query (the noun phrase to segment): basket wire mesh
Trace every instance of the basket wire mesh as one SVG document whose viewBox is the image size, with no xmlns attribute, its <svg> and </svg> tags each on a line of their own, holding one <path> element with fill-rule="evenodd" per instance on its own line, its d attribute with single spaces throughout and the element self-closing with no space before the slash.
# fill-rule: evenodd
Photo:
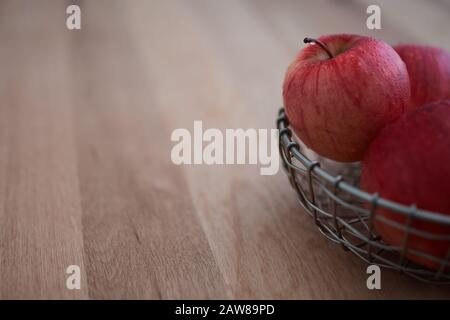
<svg viewBox="0 0 450 320">
<path fill-rule="evenodd" d="M 450 284 L 450 245 L 444 258 L 436 257 L 411 247 L 408 241 L 411 236 L 418 236 L 424 239 L 450 242 L 450 234 L 432 233 L 413 226 L 413 221 L 423 221 L 446 227 L 450 227 L 450 216 L 418 209 L 415 205 L 407 206 L 382 198 L 377 194 L 370 194 L 359 189 L 360 164 L 356 163 L 345 164 L 332 161 L 317 155 L 301 143 L 294 139 L 285 111 L 281 107 L 277 120 L 277 127 L 279 131 L 279 149 L 284 169 L 292 186 L 297 194 L 299 202 L 304 211 L 312 217 L 318 229 L 324 236 L 344 249 L 351 252 L 369 264 L 375 264 L 385 268 L 399 271 L 412 277 L 426 282 L 440 284 Z M 374 223 L 375 219 L 401 231 L 404 236 L 401 246 L 389 245 L 378 235 Z M 408 253 L 424 259 L 428 259 L 439 266 L 436 270 L 428 269 L 412 262 L 407 257 Z M 389 219 L 387 215 L 376 214 L 379 209 L 385 209 L 405 217 L 405 224 Z"/>
</svg>

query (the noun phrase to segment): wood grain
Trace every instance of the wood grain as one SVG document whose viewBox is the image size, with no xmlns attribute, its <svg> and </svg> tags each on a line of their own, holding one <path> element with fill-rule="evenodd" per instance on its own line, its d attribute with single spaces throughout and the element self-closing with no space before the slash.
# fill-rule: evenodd
<svg viewBox="0 0 450 320">
<path fill-rule="evenodd" d="M 404 9 L 402 19 L 397 19 L 402 3 L 382 2 L 383 30 L 371 32 L 365 28 L 365 1 L 239 1 L 79 1 L 82 11 L 82 30 L 70 31 L 65 28 L 65 9 L 69 2 L 20 0 L 0 2 L 0 237 L 0 298 L 76 299 L 259 298 L 450 298 L 449 288 L 427 285 L 389 271 L 382 272 L 382 290 L 367 291 L 365 264 L 323 238 L 300 208 L 284 174 L 260 176 L 256 166 L 175 166 L 170 159 L 170 133 L 177 128 L 192 128 L 194 120 L 203 120 L 204 127 L 227 128 L 272 128 L 276 112 L 281 103 L 280 89 L 285 69 L 299 47 L 303 36 L 335 32 L 348 32 L 374 35 L 392 43 L 409 41 L 437 43 L 450 50 L 450 43 L 440 30 L 448 29 L 448 6 L 443 2 L 415 2 L 411 9 Z M 72 264 L 80 265 L 82 272 L 81 290 L 67 290 L 65 268 Z M 405 19 L 419 9 L 424 13 L 413 28 L 409 28 Z M 327 11 L 327 19 L 317 18 Z"/>
</svg>

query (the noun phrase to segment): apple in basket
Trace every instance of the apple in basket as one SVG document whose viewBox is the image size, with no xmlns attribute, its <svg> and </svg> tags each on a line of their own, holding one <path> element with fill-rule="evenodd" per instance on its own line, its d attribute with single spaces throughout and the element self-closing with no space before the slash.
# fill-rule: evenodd
<svg viewBox="0 0 450 320">
<path fill-rule="evenodd" d="M 408 71 L 411 87 L 411 98 L 410 103 L 412 107 L 417 107 L 435 101 L 450 99 L 450 54 L 444 50 L 430 46 L 412 45 L 399 45 L 394 48 L 405 63 Z"/>
<path fill-rule="evenodd" d="M 409 206 L 415 204 L 419 209 L 450 215 L 450 100 L 432 103 L 415 109 L 403 115 L 396 121 L 384 127 L 370 145 L 365 155 L 362 163 L 361 188 L 370 193 L 378 192 L 381 197 Z M 445 259 L 450 245 L 450 227 L 432 222 L 413 218 L 410 222 L 410 227 L 417 231 L 410 233 L 406 241 L 408 249 L 406 257 L 417 263 L 435 270 L 440 268 L 441 264 L 435 259 Z M 404 228 L 408 222 L 406 216 L 381 208 L 375 214 L 374 226 L 384 241 L 395 246 L 403 246 L 405 239 L 405 231 L 377 218 L 378 215 Z M 431 256 L 427 257 L 422 256 L 415 251 Z"/>
<path fill-rule="evenodd" d="M 387 123 L 399 117 L 405 110 L 410 97 L 410 85 L 406 66 L 394 49 L 382 41 L 368 37 L 356 35 L 342 34 L 323 36 L 317 40 L 306 38 L 304 43 L 314 43 L 302 49 L 287 70 L 283 86 L 283 98 L 287 117 L 297 136 L 309 147 L 322 156 L 338 161 L 349 162 L 361 160 L 366 149 L 379 130 Z"/>
</svg>

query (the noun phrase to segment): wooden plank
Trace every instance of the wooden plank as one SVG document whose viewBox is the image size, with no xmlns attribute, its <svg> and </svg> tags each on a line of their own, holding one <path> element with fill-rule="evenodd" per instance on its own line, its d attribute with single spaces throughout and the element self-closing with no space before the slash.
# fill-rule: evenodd
<svg viewBox="0 0 450 320">
<path fill-rule="evenodd" d="M 83 256 L 83 241 L 75 142 L 73 134 L 72 113 L 70 106 L 70 84 L 67 80 L 69 63 L 64 28 L 58 21 L 63 16 L 65 9 L 60 2 L 38 2 L 11 1 L 2 3 L 0 15 L 0 39 L 2 46 L 0 53 L 0 131 L 0 175 L 1 179 L 0 206 L 0 293 L 1 299 L 20 298 L 87 298 L 87 289 Z M 80 265 L 82 272 L 82 290 L 67 290 L 66 285 L 66 267 L 75 264 Z"/>
<path fill-rule="evenodd" d="M 222 276 L 211 251 L 192 203 L 189 191 L 180 170 L 170 163 L 170 134 L 156 104 L 153 79 L 149 79 L 148 72 L 152 72 L 152 66 L 139 52 L 139 42 L 145 38 L 133 39 L 128 24 L 136 18 L 127 13 L 125 2 L 108 3 L 108 10 L 104 9 L 105 3 L 90 2 L 83 5 L 83 10 L 88 13 L 85 30 L 73 35 L 74 83 L 78 155 L 80 187 L 82 201 L 85 254 L 87 263 L 86 270 L 91 298 L 226 298 Z M 115 21 L 111 25 L 104 21 Z M 142 1 L 138 8 L 145 6 Z"/>
</svg>

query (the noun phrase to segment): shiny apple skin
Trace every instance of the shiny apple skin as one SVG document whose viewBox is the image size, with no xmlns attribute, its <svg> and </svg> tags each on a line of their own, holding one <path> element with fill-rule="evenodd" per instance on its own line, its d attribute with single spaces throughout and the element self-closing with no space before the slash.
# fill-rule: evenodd
<svg viewBox="0 0 450 320">
<path fill-rule="evenodd" d="M 426 106 L 422 106 L 404 115 L 399 119 L 383 128 L 368 149 L 362 163 L 361 185 L 362 189 L 370 193 L 378 192 L 381 197 L 409 206 L 415 204 L 418 208 L 443 214 L 450 215 L 450 100 L 432 103 Z M 440 240 L 433 240 L 428 237 L 410 234 L 407 247 L 425 253 L 439 259 L 444 259 L 449 248 L 450 241 Z M 405 238 L 405 232 L 376 219 L 374 226 L 384 241 L 395 246 L 402 246 Z M 413 228 L 436 235 L 445 235 L 450 236 L 450 227 L 417 219 L 413 219 L 411 224 Z M 438 269 L 441 265 L 432 259 L 421 257 L 409 251 L 406 257 L 417 263 L 432 269 Z M 406 217 L 388 210 L 380 210 L 375 213 L 398 223 L 404 227 L 407 222 Z"/>
<path fill-rule="evenodd" d="M 409 74 L 411 87 L 411 98 L 410 103 L 413 108 L 418 107 L 436 101 L 445 100 L 450 99 L 450 54 L 444 50 L 436 47 L 416 45 L 399 45 L 394 48 L 405 63 Z"/>
<path fill-rule="evenodd" d="M 288 118 L 298 137 L 309 147 L 322 156 L 341 162 L 351 162 L 361 160 L 365 151 L 369 144 L 383 126 L 399 117 L 407 108 L 407 103 L 410 97 L 410 85 L 406 66 L 394 49 L 382 41 L 363 36 L 342 34 L 324 36 L 319 38 L 335 56 L 330 59 L 326 52 L 317 44 L 308 45 L 301 50 L 286 72 L 283 88 L 284 105 Z"/>
</svg>

